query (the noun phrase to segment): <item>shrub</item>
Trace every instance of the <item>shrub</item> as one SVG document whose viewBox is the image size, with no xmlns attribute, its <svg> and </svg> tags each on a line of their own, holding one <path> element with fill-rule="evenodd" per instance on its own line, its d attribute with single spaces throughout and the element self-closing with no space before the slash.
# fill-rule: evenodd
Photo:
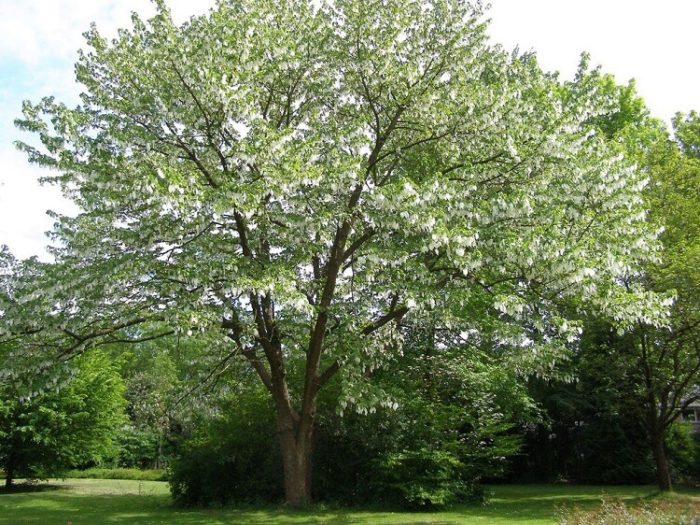
<svg viewBox="0 0 700 525">
<path fill-rule="evenodd" d="M 671 466 L 672 472 L 672 478 L 676 482 L 691 482 L 698 481 L 700 473 L 700 441 L 698 436 L 694 434 L 691 425 L 686 422 L 676 422 L 671 426 L 666 439 L 666 445 Z"/>
<path fill-rule="evenodd" d="M 130 468 L 143 468 L 155 465 L 158 457 L 158 435 L 150 429 L 139 429 L 132 425 L 125 425 L 121 430 L 117 439 L 117 443 L 119 451 L 116 462 L 119 467 Z"/>
<path fill-rule="evenodd" d="M 509 423 L 492 421 L 485 413 L 478 419 L 459 407 L 429 401 L 417 396 L 414 400 L 407 400 L 397 409 L 380 409 L 374 414 L 362 415 L 350 414 L 343 417 L 325 413 L 319 424 L 313 490 L 315 498 L 349 504 L 381 503 L 413 509 L 424 509 L 482 497 L 481 479 L 498 475 L 505 464 L 504 457 L 517 451 L 519 441 L 508 434 Z"/>
<path fill-rule="evenodd" d="M 222 504 L 229 502 L 253 503 L 278 501 L 283 495 L 281 459 L 278 452 L 276 438 L 269 430 L 274 427 L 274 416 L 271 404 L 263 392 L 254 392 L 223 404 L 220 415 L 203 424 L 197 434 L 191 439 L 185 442 L 171 466 L 170 486 L 173 497 L 180 504 L 188 506 L 195 505 Z"/>
<path fill-rule="evenodd" d="M 461 497 L 466 497 L 470 496 L 468 483 L 462 480 L 462 472 L 465 467 L 458 457 L 446 451 L 422 448 L 418 450 L 391 453 L 381 460 L 380 467 L 384 479 L 380 482 L 399 494 L 405 506 L 417 508 L 426 508 L 445 505 Z"/>
</svg>

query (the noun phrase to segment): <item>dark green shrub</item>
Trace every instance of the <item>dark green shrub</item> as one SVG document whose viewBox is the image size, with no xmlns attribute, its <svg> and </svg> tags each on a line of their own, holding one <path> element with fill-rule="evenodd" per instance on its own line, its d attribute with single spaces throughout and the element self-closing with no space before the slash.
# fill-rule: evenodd
<svg viewBox="0 0 700 525">
<path fill-rule="evenodd" d="M 380 460 L 379 469 L 382 475 L 381 483 L 398 495 L 406 507 L 426 508 L 448 504 L 458 499 L 471 496 L 468 483 L 463 482 L 462 476 L 465 466 L 457 456 L 445 451 L 422 448 L 417 450 L 390 453 Z"/>
<path fill-rule="evenodd" d="M 666 446 L 671 467 L 672 473 L 672 478 L 678 482 L 698 482 L 700 475 L 700 435 L 694 433 L 690 423 L 677 421 L 670 428 L 666 441 Z"/>
<path fill-rule="evenodd" d="M 318 426 L 313 491 L 315 499 L 351 504 L 380 503 L 415 509 L 433 507 L 482 497 L 481 480 L 500 476 L 507 465 L 506 458 L 519 450 L 521 438 L 513 433 L 513 414 L 528 403 L 515 383 L 476 354 L 469 360 L 460 354 L 443 351 L 440 360 L 425 360 L 417 349 L 413 355 L 407 349 L 405 358 L 411 359 L 410 366 L 375 376 L 374 380 L 390 391 L 398 405 L 393 408 L 378 408 L 375 413 L 365 415 L 347 414 L 341 418 L 332 411 L 335 404 L 330 399 L 323 409 Z M 456 368 L 460 368 L 451 376 L 438 373 L 437 368 L 441 366 Z M 425 377 L 441 379 L 426 382 Z"/>
<path fill-rule="evenodd" d="M 274 502 L 283 497 L 283 476 L 276 438 L 273 432 L 275 427 L 272 407 L 264 392 L 254 392 L 243 395 L 222 405 L 220 415 L 203 424 L 195 436 L 184 443 L 171 467 L 170 486 L 173 497 L 179 504 L 190 505 L 222 504 L 229 502 Z"/>
</svg>

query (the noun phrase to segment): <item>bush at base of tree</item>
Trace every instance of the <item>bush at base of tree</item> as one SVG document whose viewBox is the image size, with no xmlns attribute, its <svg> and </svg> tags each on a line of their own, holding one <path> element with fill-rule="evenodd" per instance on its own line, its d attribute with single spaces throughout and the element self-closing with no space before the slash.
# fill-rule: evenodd
<svg viewBox="0 0 700 525">
<path fill-rule="evenodd" d="M 510 423 L 500 422 L 496 423 L 487 416 L 475 419 L 466 409 L 439 403 L 431 403 L 419 398 L 412 401 L 407 398 L 401 401 L 398 409 L 383 409 L 369 415 L 351 415 L 342 417 L 332 414 L 323 415 L 319 426 L 313 488 L 315 499 L 346 504 L 378 504 L 413 509 L 423 509 L 483 498 L 481 480 L 501 474 L 506 463 L 504 458 L 519 450 L 519 440 L 508 433 Z"/>
<path fill-rule="evenodd" d="M 220 415 L 201 425 L 199 432 L 191 439 L 184 443 L 171 467 L 170 486 L 173 497 L 178 503 L 186 506 L 216 504 L 231 502 L 277 502 L 283 497 L 282 476 L 282 466 L 277 447 L 276 435 L 269 430 L 274 427 L 274 414 L 269 400 L 260 392 L 242 394 L 234 400 L 223 404 Z"/>
</svg>

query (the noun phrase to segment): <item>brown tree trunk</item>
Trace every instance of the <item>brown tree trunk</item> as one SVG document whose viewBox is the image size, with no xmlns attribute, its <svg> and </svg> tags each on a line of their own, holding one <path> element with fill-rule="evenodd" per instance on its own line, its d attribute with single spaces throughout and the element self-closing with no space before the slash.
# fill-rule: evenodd
<svg viewBox="0 0 700 525">
<path fill-rule="evenodd" d="M 656 431 L 653 436 L 653 450 L 656 467 L 657 480 L 658 486 L 660 491 L 672 491 L 672 486 L 670 472 L 664 444 L 663 433 Z"/>
<path fill-rule="evenodd" d="M 11 457 L 6 465 L 5 470 L 5 489 L 9 489 L 13 486 L 14 474 L 14 466 L 12 463 Z"/>
<path fill-rule="evenodd" d="M 294 420 L 286 414 L 278 414 L 278 425 L 279 439 L 283 462 L 285 497 L 285 504 L 294 507 L 302 507 L 311 503 L 311 484 L 313 444 L 312 434 L 313 428 L 313 422 L 304 432 L 305 425 L 295 424 Z"/>
</svg>

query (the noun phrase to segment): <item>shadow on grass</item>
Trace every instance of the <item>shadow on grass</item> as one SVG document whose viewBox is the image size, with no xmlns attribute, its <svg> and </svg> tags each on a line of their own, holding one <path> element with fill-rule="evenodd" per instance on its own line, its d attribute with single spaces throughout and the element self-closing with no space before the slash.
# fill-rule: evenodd
<svg viewBox="0 0 700 525">
<path fill-rule="evenodd" d="M 56 523 L 63 524 L 71 522 L 75 525 L 87 524 L 142 525 L 168 524 L 175 525 L 206 525 L 229 524 L 270 525 L 315 524 L 344 525 L 356 524 L 361 525 L 388 524 L 395 525 L 449 525 L 462 523 L 491 524 L 529 522 L 554 523 L 555 511 L 553 505 L 540 502 L 504 502 L 497 505 L 472 505 L 455 507 L 438 512 L 392 512 L 384 510 L 343 509 L 320 509 L 294 510 L 281 507 L 261 508 L 207 508 L 186 509 L 175 507 L 167 495 L 147 496 L 77 495 L 51 491 L 37 494 L 27 493 L 11 495 L 12 500 L 5 505 L 4 498 L 0 497 L 0 525 Z"/>
<path fill-rule="evenodd" d="M 538 486 L 496 487 L 491 502 L 485 505 L 476 504 L 455 506 L 439 512 L 394 512 L 378 509 L 334 508 L 319 507 L 303 510 L 294 510 L 281 507 L 231 507 L 196 509 L 175 507 L 167 494 L 136 495 L 96 494 L 82 494 L 64 490 L 57 491 L 55 486 L 35 486 L 29 491 L 0 494 L 0 525 L 51 523 L 61 525 L 71 522 L 75 525 L 91 524 L 134 525 L 223 525 L 227 524 L 282 525 L 302 524 L 359 525 L 429 525 L 473 524 L 478 525 L 556 524 L 557 510 L 564 506 L 592 507 L 600 504 L 602 494 L 619 497 L 630 503 L 653 497 L 657 493 L 650 487 L 621 488 L 617 487 L 566 487 Z M 691 491 L 696 497 L 700 491 Z"/>
<path fill-rule="evenodd" d="M 7 506 L 0 496 L 0 525 L 26 524 L 35 525 L 50 523 L 63 525 L 69 522 L 73 524 L 154 525 L 158 524 L 181 525 L 202 525 L 235 524 L 268 525 L 319 524 L 341 525 L 360 524 L 448 525 L 460 522 L 443 518 L 439 515 L 422 513 L 413 515 L 351 510 L 294 510 L 282 508 L 256 508 L 244 509 L 226 508 L 185 509 L 174 507 L 167 496 L 97 496 L 69 495 L 52 492 L 42 494 L 40 498 L 29 498 L 30 494 L 22 494 L 24 501 L 17 498 Z"/>
<path fill-rule="evenodd" d="M 7 494 L 14 494 L 55 491 L 61 489 L 61 486 L 47 483 L 40 483 L 26 482 L 14 484 L 10 487 L 2 486 L 0 488 L 0 495 Z"/>
</svg>

